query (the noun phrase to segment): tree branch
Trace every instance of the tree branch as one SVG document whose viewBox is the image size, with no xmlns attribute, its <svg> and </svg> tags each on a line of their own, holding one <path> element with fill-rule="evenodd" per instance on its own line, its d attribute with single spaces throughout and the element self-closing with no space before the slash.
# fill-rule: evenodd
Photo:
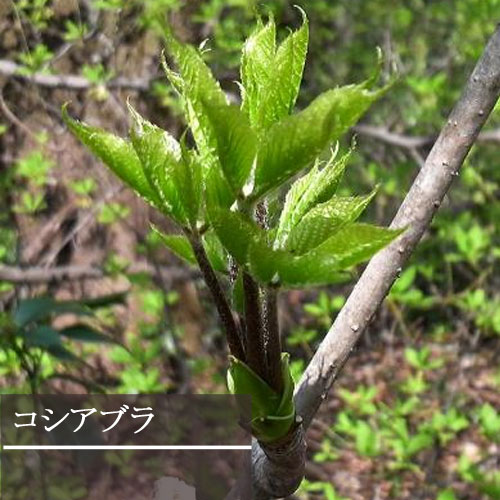
<svg viewBox="0 0 500 500">
<path fill-rule="evenodd" d="M 306 445 L 304 427 L 299 423 L 279 442 L 259 444 L 254 438 L 252 442 L 252 456 L 253 500 L 268 500 L 272 491 L 272 498 L 286 497 L 296 491 L 302 480 L 305 471 Z"/>
<path fill-rule="evenodd" d="M 19 73 L 22 66 L 8 60 L 0 60 L 0 75 L 7 77 L 13 77 L 42 86 L 50 88 L 66 88 L 74 90 L 85 90 L 93 87 L 96 85 L 85 77 L 78 75 L 57 75 L 40 73 L 36 73 L 29 75 Z M 118 77 L 106 82 L 105 86 L 108 88 L 121 88 L 140 91 L 147 91 L 150 87 L 152 79 L 144 78 L 134 78 Z"/>
<path fill-rule="evenodd" d="M 384 127 L 365 124 L 359 124 L 353 128 L 356 133 L 384 142 L 390 145 L 412 150 L 418 148 L 432 145 L 436 139 L 437 135 L 421 136 L 413 136 L 392 132 Z M 500 129 L 495 129 L 482 132 L 477 136 L 476 142 L 487 143 L 496 143 L 500 142 Z"/>
<path fill-rule="evenodd" d="M 441 132 L 391 225 L 394 228 L 408 228 L 396 241 L 380 252 L 371 260 L 304 373 L 296 392 L 295 399 L 298 414 L 303 417 L 305 425 L 309 424 L 363 331 L 389 291 L 392 285 L 431 221 L 440 204 L 496 102 L 500 93 L 500 25 L 487 45 L 468 82 L 462 95 Z"/>
<path fill-rule="evenodd" d="M 54 267 L 21 267 L 4 265 L 0 265 L 0 281 L 4 281 L 16 284 L 41 284 L 55 281 L 57 282 L 69 280 L 72 281 L 90 279 L 101 279 L 107 274 L 99 267 L 73 265 Z M 199 275 L 198 271 L 173 266 L 163 267 L 157 269 L 167 281 L 185 281 L 194 278 Z M 127 268 L 127 273 L 140 273 L 155 274 L 157 271 L 154 267 L 146 263 L 136 263 Z"/>
</svg>

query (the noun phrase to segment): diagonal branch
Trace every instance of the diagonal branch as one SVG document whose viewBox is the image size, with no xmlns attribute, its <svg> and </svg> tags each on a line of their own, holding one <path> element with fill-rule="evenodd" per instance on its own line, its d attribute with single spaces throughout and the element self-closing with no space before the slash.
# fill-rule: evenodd
<svg viewBox="0 0 500 500">
<path fill-rule="evenodd" d="M 305 426 L 309 425 L 317 410 L 347 359 L 352 349 L 381 303 L 427 228 L 476 138 L 498 99 L 500 92 L 500 26 L 498 26 L 473 72 L 462 95 L 441 132 L 391 225 L 394 228 L 408 228 L 396 241 L 380 252 L 371 260 L 303 375 L 295 395 L 297 413 L 303 417 Z"/>
</svg>

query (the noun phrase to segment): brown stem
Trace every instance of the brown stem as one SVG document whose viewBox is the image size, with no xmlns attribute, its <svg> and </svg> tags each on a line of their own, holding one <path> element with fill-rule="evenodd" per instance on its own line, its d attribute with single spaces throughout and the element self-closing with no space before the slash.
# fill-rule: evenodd
<svg viewBox="0 0 500 500">
<path fill-rule="evenodd" d="M 214 301 L 225 332 L 230 352 L 238 359 L 245 361 L 245 355 L 238 328 L 227 300 L 221 285 L 210 263 L 202 242 L 198 236 L 191 233 L 186 233 L 192 247 L 194 254 L 205 282 L 212 295 Z"/>
<path fill-rule="evenodd" d="M 266 346 L 267 363 L 269 375 L 269 382 L 272 388 L 280 394 L 283 389 L 283 378 L 281 372 L 281 344 L 278 314 L 278 290 L 274 288 L 269 287 L 265 289 L 264 310 L 264 329 L 266 336 Z"/>
<path fill-rule="evenodd" d="M 243 285 L 245 300 L 245 315 L 246 333 L 247 363 L 251 369 L 267 382 L 269 382 L 264 341 L 262 317 L 262 312 L 260 291 L 258 285 L 248 273 L 243 272 Z"/>
</svg>

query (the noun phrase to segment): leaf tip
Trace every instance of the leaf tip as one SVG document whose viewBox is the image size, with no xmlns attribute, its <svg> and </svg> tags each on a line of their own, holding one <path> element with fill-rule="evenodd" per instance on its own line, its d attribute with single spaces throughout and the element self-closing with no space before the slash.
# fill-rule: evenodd
<svg viewBox="0 0 500 500">
<path fill-rule="evenodd" d="M 296 4 L 294 4 L 293 7 L 298 10 L 301 14 L 303 23 L 303 26 L 307 26 L 308 24 L 308 19 L 307 15 L 305 11 L 300 5 Z"/>
<path fill-rule="evenodd" d="M 61 107 L 61 113 L 63 121 L 68 125 L 73 121 L 74 121 L 70 116 L 68 112 L 68 107 L 71 103 L 73 101 L 67 101 L 63 103 Z"/>
</svg>

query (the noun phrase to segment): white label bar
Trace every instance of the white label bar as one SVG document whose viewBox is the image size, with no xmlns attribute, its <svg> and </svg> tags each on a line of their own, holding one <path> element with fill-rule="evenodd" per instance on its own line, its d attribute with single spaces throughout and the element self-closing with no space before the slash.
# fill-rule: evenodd
<svg viewBox="0 0 500 500">
<path fill-rule="evenodd" d="M 58 445 L 4 445 L 3 450 L 185 450 L 189 451 L 218 450 L 252 450 L 252 445 L 130 445 Z"/>
</svg>

